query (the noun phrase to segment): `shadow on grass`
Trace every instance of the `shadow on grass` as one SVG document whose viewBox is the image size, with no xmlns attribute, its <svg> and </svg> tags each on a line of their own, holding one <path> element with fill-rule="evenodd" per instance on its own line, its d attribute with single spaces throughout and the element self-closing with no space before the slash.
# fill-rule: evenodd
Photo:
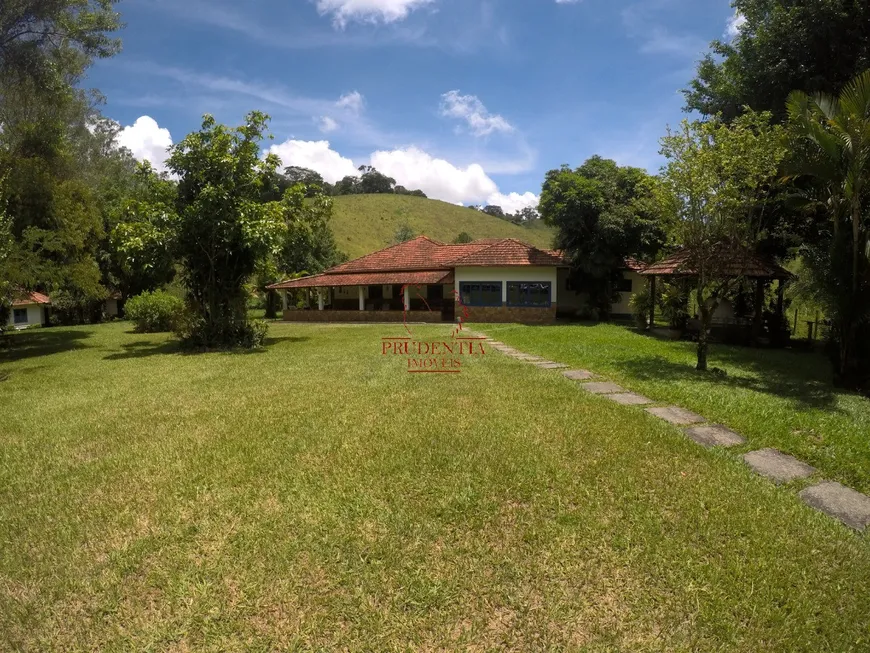
<svg viewBox="0 0 870 653">
<path fill-rule="evenodd" d="M 704 383 L 715 387 L 745 389 L 786 399 L 802 407 L 822 408 L 833 411 L 837 396 L 831 383 L 801 373 L 791 364 L 777 364 L 768 357 L 754 362 L 746 354 L 717 350 L 711 358 L 710 366 L 726 365 L 726 375 L 718 375 L 712 372 L 701 372 L 686 364 L 678 363 L 656 356 L 616 361 L 614 365 L 630 377 L 653 382 L 683 382 Z M 801 356 L 800 360 L 806 362 L 806 358 Z"/>
<path fill-rule="evenodd" d="M 159 355 L 181 355 L 190 356 L 199 354 L 218 353 L 233 355 L 247 355 L 268 353 L 268 348 L 274 345 L 285 342 L 293 343 L 308 341 L 309 337 L 267 337 L 262 348 L 256 349 L 191 349 L 183 347 L 181 342 L 174 339 L 159 343 L 154 343 L 150 341 L 138 341 L 122 345 L 122 351 L 105 356 L 103 360 L 127 360 Z"/>
<path fill-rule="evenodd" d="M 40 357 L 85 348 L 83 341 L 91 336 L 90 332 L 79 330 L 56 328 L 41 328 L 7 335 L 0 338 L 0 362 L 12 362 L 34 357 Z"/>
</svg>

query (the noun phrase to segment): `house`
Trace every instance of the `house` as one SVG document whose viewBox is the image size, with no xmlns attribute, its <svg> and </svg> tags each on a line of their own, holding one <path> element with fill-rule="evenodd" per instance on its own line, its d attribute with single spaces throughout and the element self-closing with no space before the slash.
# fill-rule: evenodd
<svg viewBox="0 0 870 653">
<path fill-rule="evenodd" d="M 19 329 L 40 325 L 47 325 L 51 302 L 48 296 L 37 292 L 22 292 L 13 301 L 7 322 L 7 326 Z"/>
<path fill-rule="evenodd" d="M 465 321 L 484 322 L 552 323 L 559 313 L 574 313 L 582 305 L 583 297 L 569 288 L 569 263 L 557 252 L 540 249 L 514 239 L 484 239 L 465 244 L 445 244 L 422 236 L 332 268 L 321 274 L 274 284 L 269 288 L 282 293 L 285 321 L 377 321 L 452 322 L 461 317 Z M 295 310 L 288 301 L 288 292 L 301 291 L 317 295 L 317 310 Z"/>
</svg>

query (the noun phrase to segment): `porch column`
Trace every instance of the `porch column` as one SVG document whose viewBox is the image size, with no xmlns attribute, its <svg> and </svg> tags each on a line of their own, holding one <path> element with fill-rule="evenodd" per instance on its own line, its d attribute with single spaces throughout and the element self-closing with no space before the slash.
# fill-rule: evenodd
<svg viewBox="0 0 870 653">
<path fill-rule="evenodd" d="M 649 330 L 654 329 L 655 317 L 656 293 L 656 276 L 650 276 L 649 293 L 650 297 L 649 320 Z"/>
<path fill-rule="evenodd" d="M 763 311 L 764 289 L 764 280 L 758 277 L 756 284 L 754 302 L 754 312 L 752 328 L 752 337 L 753 345 L 758 345 L 762 333 L 763 325 Z"/>
<path fill-rule="evenodd" d="M 785 291 L 786 281 L 782 279 L 778 280 L 777 297 L 777 312 L 780 318 L 784 318 L 784 295 Z"/>
<path fill-rule="evenodd" d="M 365 308 L 365 294 L 363 286 L 358 286 L 359 300 L 359 310 L 364 312 Z"/>
<path fill-rule="evenodd" d="M 410 311 L 410 288 L 406 285 L 403 292 L 404 308 L 405 311 Z"/>
<path fill-rule="evenodd" d="M 318 310 L 323 312 L 324 308 L 324 300 L 323 289 L 321 288 L 317 288 L 318 302 Z"/>
<path fill-rule="evenodd" d="M 285 290 L 281 290 L 282 306 L 282 310 L 286 311 L 288 308 L 288 292 L 285 288 Z"/>
</svg>

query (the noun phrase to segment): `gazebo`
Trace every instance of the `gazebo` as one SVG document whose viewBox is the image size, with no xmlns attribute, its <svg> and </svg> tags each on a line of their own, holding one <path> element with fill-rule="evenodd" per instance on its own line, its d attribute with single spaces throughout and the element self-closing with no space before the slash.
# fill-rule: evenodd
<svg viewBox="0 0 870 653">
<path fill-rule="evenodd" d="M 777 313 L 784 321 L 784 292 L 787 281 L 792 278 L 792 274 L 779 265 L 748 251 L 736 251 L 725 256 L 721 255 L 716 257 L 716 277 L 733 279 L 744 278 L 755 282 L 754 309 L 752 328 L 752 340 L 757 343 L 763 329 L 763 318 L 764 290 L 767 283 L 777 280 Z M 654 325 L 655 314 L 656 282 L 659 277 L 674 279 L 694 279 L 698 275 L 694 258 L 690 251 L 683 249 L 660 261 L 647 266 L 640 274 L 648 278 L 651 299 L 649 320 L 650 328 Z"/>
</svg>

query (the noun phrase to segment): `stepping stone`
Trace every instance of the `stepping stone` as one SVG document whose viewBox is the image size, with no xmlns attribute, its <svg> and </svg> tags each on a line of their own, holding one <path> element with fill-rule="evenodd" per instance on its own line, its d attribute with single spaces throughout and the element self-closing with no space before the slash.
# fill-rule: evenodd
<svg viewBox="0 0 870 653">
<path fill-rule="evenodd" d="M 535 366 L 542 369 L 547 369 L 551 370 L 556 369 L 563 369 L 567 367 L 567 365 L 555 362 L 549 361 L 542 361 L 534 363 Z"/>
<path fill-rule="evenodd" d="M 606 397 L 622 405 L 645 405 L 653 403 L 651 400 L 641 395 L 633 393 L 623 393 L 619 394 L 611 394 Z"/>
<path fill-rule="evenodd" d="M 590 372 L 586 370 L 569 370 L 564 372 L 563 371 L 564 376 L 571 380 L 579 381 L 583 381 L 588 380 L 594 378 L 594 375 Z"/>
<path fill-rule="evenodd" d="M 688 425 L 702 423 L 706 420 L 699 415 L 677 406 L 670 406 L 668 407 L 656 407 L 645 409 L 651 414 L 675 425 Z"/>
<path fill-rule="evenodd" d="M 522 354 L 516 357 L 519 359 L 530 362 L 540 362 L 544 360 L 540 357 L 532 355 Z"/>
<path fill-rule="evenodd" d="M 615 383 L 607 382 L 594 382 L 590 383 L 581 384 L 579 388 L 594 394 L 607 394 L 626 393 L 625 389 Z"/>
<path fill-rule="evenodd" d="M 810 506 L 819 510 L 839 520 L 848 526 L 857 530 L 862 531 L 870 525 L 870 497 L 860 493 L 837 482 L 824 482 L 805 489 L 799 493 L 800 497 Z"/>
<path fill-rule="evenodd" d="M 757 473 L 771 479 L 778 484 L 810 476 L 816 471 L 813 467 L 791 456 L 771 448 L 768 448 L 748 453 L 743 456 L 744 461 Z"/>
<path fill-rule="evenodd" d="M 745 438 L 721 425 L 705 425 L 692 428 L 686 430 L 686 435 L 691 439 L 699 444 L 708 447 L 716 447 L 714 446 L 729 447 L 739 445 L 745 443 Z"/>
</svg>

